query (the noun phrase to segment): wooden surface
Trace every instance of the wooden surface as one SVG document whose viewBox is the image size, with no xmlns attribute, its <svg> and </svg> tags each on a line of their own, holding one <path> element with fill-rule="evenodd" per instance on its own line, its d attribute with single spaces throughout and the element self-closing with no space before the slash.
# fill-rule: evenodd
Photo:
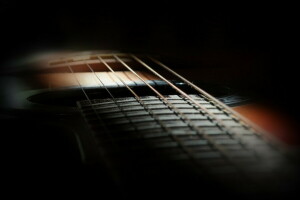
<svg viewBox="0 0 300 200">
<path fill-rule="evenodd" d="M 259 126 L 269 132 L 278 139 L 286 144 L 290 146 L 296 146 L 300 144 L 299 142 L 300 140 L 299 133 L 300 127 L 293 118 L 282 111 L 270 106 L 253 103 L 235 107 L 233 109 Z"/>
<path fill-rule="evenodd" d="M 36 75 L 36 79 L 46 88 L 56 88 L 63 87 L 78 86 L 79 84 L 84 87 L 89 87 L 103 85 L 101 84 L 109 85 L 117 83 L 119 85 L 123 85 L 121 81 L 111 72 L 95 72 L 95 74 L 91 72 L 77 72 L 73 74 L 71 73 L 45 73 Z M 116 71 L 116 75 L 120 77 L 125 83 L 136 81 L 142 81 L 135 76 L 132 72 L 128 71 Z M 145 72 L 137 71 L 140 77 L 145 80 L 157 80 L 156 76 Z"/>
</svg>

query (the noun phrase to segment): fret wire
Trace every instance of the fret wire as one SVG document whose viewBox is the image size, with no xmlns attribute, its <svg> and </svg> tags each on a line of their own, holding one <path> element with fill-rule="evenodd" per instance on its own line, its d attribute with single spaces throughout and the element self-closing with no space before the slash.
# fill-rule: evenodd
<svg viewBox="0 0 300 200">
<path fill-rule="evenodd" d="M 238 120 L 239 120 L 246 123 L 243 124 L 246 126 L 250 125 L 252 126 L 247 128 L 253 128 L 260 131 L 260 132 L 264 130 L 259 130 L 262 128 L 260 128 L 249 120 L 242 116 L 238 113 L 230 108 L 222 102 L 214 97 L 185 78 L 176 72 L 165 65 L 161 62 L 149 56 L 147 57 L 153 61 L 153 62 L 157 64 L 161 67 L 170 72 L 174 75 L 180 79 L 204 96 L 207 100 L 211 100 L 212 101 L 216 104 L 220 106 L 227 111 L 233 114 L 233 118 L 234 117 Z"/>
<path fill-rule="evenodd" d="M 225 104 L 208 93 L 182 76 L 161 62 L 149 56 L 148 57 L 148 58 L 158 65 L 164 69 L 168 71 L 180 79 L 188 85 L 190 86 L 204 96 L 206 99 L 211 101 L 218 105 L 225 110 L 230 113 L 232 117 L 233 117 L 241 123 L 246 127 L 251 130 L 253 134 L 260 138 L 266 143 L 271 145 L 275 147 L 276 146 L 278 151 L 279 150 L 281 153 L 285 153 L 284 144 L 277 139 L 271 134 L 248 119 L 238 113 Z"/>
<path fill-rule="evenodd" d="M 247 149 L 247 148 L 244 143 L 242 139 L 242 135 L 236 134 L 234 136 L 231 134 L 229 134 L 227 133 L 228 136 L 233 139 L 238 141 L 241 146 L 246 149 Z M 253 152 L 258 159 L 258 157 L 257 152 L 255 151 L 253 151 Z M 190 104 L 191 103 L 185 100 L 186 102 Z M 200 108 L 195 108 L 198 109 Z"/>
<path fill-rule="evenodd" d="M 186 116 L 181 112 L 171 103 L 160 93 L 148 83 L 141 77 L 130 67 L 128 65 L 115 55 L 113 55 L 116 59 L 118 61 L 122 64 L 134 74 L 143 82 L 155 93 L 159 96 L 166 105 L 168 105 L 169 108 L 174 111 L 178 114 L 180 115 L 178 116 L 184 120 L 187 120 Z"/>
<path fill-rule="evenodd" d="M 197 102 L 191 97 L 176 86 L 161 75 L 157 72 L 151 68 L 151 67 L 135 56 L 133 55 L 130 56 L 133 58 L 143 66 L 153 73 L 166 82 L 174 89 L 182 95 L 187 98 L 204 111 L 214 120 L 220 125 L 224 127 L 226 132 L 229 132 L 232 128 L 225 125 L 222 120 L 218 119 L 215 115 L 203 106 Z"/>
<path fill-rule="evenodd" d="M 161 126 L 168 134 L 173 140 L 177 142 L 184 152 L 186 152 L 189 157 L 198 165 L 199 165 L 199 162 L 196 162 L 196 157 L 195 159 L 194 155 L 193 151 L 192 151 L 184 145 L 181 139 L 177 136 L 173 134 L 172 133 L 171 129 L 164 125 L 159 119 L 156 114 L 153 113 L 153 112 L 137 94 L 126 84 L 125 83 L 121 77 L 117 74 L 115 72 L 100 56 L 98 56 L 99 60 L 118 78 L 133 95 L 146 111 L 150 112 L 149 113 Z M 199 166 L 203 167 L 202 165 Z"/>
<path fill-rule="evenodd" d="M 237 133 L 238 132 L 233 131 L 232 132 L 232 128 L 223 123 L 223 121 L 217 118 L 214 114 L 197 102 L 191 97 L 177 87 L 172 83 L 165 78 L 153 69 L 148 65 L 134 55 L 131 54 L 131 57 L 141 64 L 143 66 L 156 75 L 165 81 L 172 87 L 181 94 L 190 100 L 195 104 L 202 109 L 215 120 L 218 124 L 222 125 L 225 129 L 224 131 L 226 131 L 230 137 L 239 141 L 240 145 L 244 146 L 244 144 L 243 142 Z M 256 136 L 261 137 L 261 135 L 257 133 L 258 132 L 252 130 L 252 131 Z M 215 98 L 205 92 L 204 93 L 210 96 L 212 101 L 215 99 Z M 269 143 L 265 139 L 264 142 Z M 235 139 L 233 136 L 234 134 L 236 137 Z M 199 88 L 200 91 L 204 91 L 202 90 Z M 254 153 L 256 154 L 255 150 Z M 197 108 L 196 106 L 195 108 Z M 247 128 L 249 128 L 248 126 Z M 233 134 L 231 133 L 233 132 Z"/>
<path fill-rule="evenodd" d="M 235 111 L 233 111 L 229 108 L 230 109 L 226 109 L 227 106 L 225 104 L 223 107 L 223 103 L 216 99 L 214 99 L 214 97 L 211 98 L 206 94 L 200 91 L 203 89 L 201 89 L 197 90 L 197 86 L 193 87 L 193 85 L 191 82 L 192 85 L 189 85 L 190 81 L 188 84 L 186 81 L 186 84 L 190 86 L 196 90 L 196 91 L 200 92 L 207 101 L 208 99 L 208 102 L 211 102 L 216 105 L 220 110 L 219 106 L 225 110 L 228 111 L 230 116 L 232 118 L 234 118 L 238 120 L 242 123 L 245 122 L 249 124 L 252 124 L 252 122 L 248 122 L 247 119 L 243 121 L 243 118 L 238 118 L 239 114 L 235 115 Z M 196 152 L 187 146 L 188 145 L 183 144 L 183 140 L 177 136 L 175 135 L 170 136 L 175 138 L 174 139 L 178 144 L 187 155 L 193 159 L 190 160 L 196 160 L 196 159 L 193 153 L 194 152 Z M 222 146 L 219 145 L 214 142 L 210 142 L 212 141 L 209 139 L 207 139 L 211 146 L 215 146 L 225 158 L 229 160 L 230 163 L 232 158 L 228 157 L 227 151 L 224 148 L 222 151 Z M 93 108 L 93 105 L 91 100 L 88 96 L 88 93 L 85 92 L 84 89 L 77 78 L 73 70 L 71 69 L 70 70 L 74 75 L 76 80 L 83 91 L 83 92 L 90 104 L 92 108 Z M 196 131 L 197 135 L 203 136 L 201 135 L 201 131 L 199 131 L 200 128 L 194 125 L 191 125 L 191 123 L 189 119 L 185 117 L 180 117 L 181 119 L 185 121 L 186 120 L 188 121 L 188 125 L 193 127 Z M 243 175 L 248 175 L 243 173 L 244 171 L 241 165 L 237 164 L 234 162 L 232 162 L 235 167 L 239 170 L 241 170 L 239 168 L 241 167 Z M 157 118 L 152 115 L 151 116 L 162 125 L 160 126 L 163 127 L 165 126 L 161 124 L 164 122 L 160 122 Z M 201 130 L 204 136 L 205 139 L 206 137 L 210 138 L 205 131 Z M 124 58 L 122 57 L 123 60 L 127 60 L 124 62 L 127 62 L 129 55 L 127 54 L 122 54 L 123 57 L 123 55 L 125 56 L 126 55 L 128 57 Z M 148 110 L 149 114 L 153 113 L 151 109 L 147 107 L 147 109 L 144 105 L 145 110 Z M 255 124 L 248 128 L 252 131 L 254 130 L 249 128 L 254 128 L 254 129 L 259 130 L 258 128 L 255 128 L 256 126 Z M 187 99 L 181 98 L 185 101 L 190 104 L 192 102 L 187 101 Z M 127 88 L 131 87 L 127 85 L 123 83 Z M 98 113 L 93 109 L 95 113 L 97 113 L 96 114 L 98 118 Z M 71 64 L 67 67 L 70 68 L 71 68 Z M 143 103 L 139 101 L 140 104 L 143 105 Z M 183 113 L 178 113 L 176 114 L 180 114 L 184 115 Z M 166 128 L 170 130 L 170 128 L 168 127 L 164 127 Z M 198 164 L 201 166 L 199 162 L 195 162 Z M 110 54 L 110 56 L 116 56 Z M 170 108 L 171 108 L 169 104 L 168 106 Z M 114 139 L 110 141 L 115 141 Z M 231 116 L 229 113 L 231 113 L 232 114 Z M 257 134 L 255 131 L 254 134 Z M 206 169 L 205 165 L 204 168 L 205 169 Z M 137 74 L 132 73 L 135 75 Z M 162 101 L 165 103 L 167 102 Z M 237 135 L 234 136 L 238 136 L 238 133 Z M 114 76 L 116 76 L 115 73 Z M 141 101 L 143 100 L 141 99 L 140 99 Z M 242 146 L 243 148 L 245 147 L 243 146 Z M 115 174 L 113 173 L 112 173 L 113 175 Z"/>
<path fill-rule="evenodd" d="M 240 121 L 240 123 L 244 123 L 244 127 L 246 127 L 252 131 L 255 130 L 259 130 L 259 126 L 257 129 L 255 123 L 253 127 L 252 122 L 248 122 L 248 120 L 243 120 L 243 118 L 239 118 L 239 114 L 235 115 L 235 111 L 233 111 L 229 108 L 230 109 L 225 108 L 228 106 L 224 105 L 223 107 L 223 103 L 218 100 L 213 97 L 212 98 L 208 97 L 211 95 L 206 95 L 205 92 L 201 92 L 202 89 L 197 90 L 197 86 L 193 85 L 190 81 L 189 83 L 185 83 L 190 86 L 203 95 L 204 98 L 216 106 L 220 109 L 223 108 L 223 110 L 227 111 L 230 117 Z M 183 144 L 181 138 L 180 138 L 176 136 L 175 135 L 174 140 L 178 139 L 180 141 L 177 141 L 178 145 L 182 148 L 184 152 L 186 152 L 188 156 L 192 158 L 194 160 L 195 156 L 193 154 L 194 150 L 192 150 L 187 146 Z M 216 147 L 225 158 L 231 162 L 231 158 L 228 155 L 226 149 L 222 149 L 222 146 L 216 144 L 213 140 L 207 139 L 210 145 Z M 201 134 L 200 127 L 194 126 L 196 125 L 191 125 L 191 123 L 189 119 L 185 117 L 180 117 L 181 119 L 185 121 L 185 120 L 188 121 L 188 125 L 193 127 L 196 131 L 198 135 L 202 136 Z M 87 99 L 90 103 L 93 109 L 93 105 L 87 94 L 84 90 L 76 76 L 75 76 L 74 72 L 71 68 L 71 71 L 74 75 L 76 79 L 76 80 L 83 91 L 84 95 L 88 98 Z M 233 166 L 235 166 L 238 170 L 242 169 L 241 171 L 245 176 L 242 166 L 233 162 Z M 206 135 L 205 131 L 202 130 L 202 134 L 204 135 L 204 138 L 210 138 L 210 136 Z M 145 109 L 148 109 L 148 111 L 151 115 L 151 109 L 147 108 L 144 106 Z M 246 123 L 252 125 L 252 127 L 247 127 Z M 190 102 L 186 100 L 188 99 L 182 99 L 185 101 L 189 103 L 190 105 Z M 122 57 L 123 60 L 128 60 L 127 57 L 125 58 Z M 131 87 L 127 85 L 123 83 L 127 88 Z M 257 132 L 253 132 L 254 134 L 258 134 Z M 129 57 L 129 55 L 125 54 L 124 55 L 125 57 L 125 55 Z M 166 103 L 163 99 L 161 100 L 165 103 Z M 114 55 L 110 55 L 114 57 L 116 56 Z M 238 136 L 240 134 L 238 134 L 234 136 Z M 141 101 L 139 103 L 142 105 Z M 168 106 L 170 108 L 171 108 L 169 104 Z M 241 146 L 244 148 L 244 145 Z M 137 74 L 132 73 L 135 75 Z M 179 74 L 177 77 L 180 76 Z M 98 116 L 97 112 L 96 115 Z M 153 118 L 155 118 L 154 115 Z M 168 128 L 170 127 L 165 127 Z M 262 132 L 264 131 L 259 131 Z"/>
<path fill-rule="evenodd" d="M 190 100 L 199 107 L 197 108 L 198 107 L 194 107 L 198 109 L 200 107 L 202 109 L 216 121 L 217 121 L 217 124 L 221 124 L 225 129 L 225 130 L 223 129 L 230 137 L 236 140 L 238 140 L 239 144 L 243 146 L 245 148 L 244 144 L 239 135 L 234 130 L 233 132 L 234 134 L 231 133 L 232 129 L 232 128 L 223 123 L 223 121 L 217 118 L 214 114 L 197 102 L 191 97 L 177 87 L 172 83 L 165 78 L 153 69 L 148 65 L 134 55 L 129 55 L 143 66 L 156 75 L 165 81 L 172 87 L 181 94 Z M 255 135 L 260 136 L 254 131 L 252 131 Z M 213 100 L 215 99 L 213 96 L 211 100 Z M 120 58 L 118 59 L 120 60 L 124 63 Z M 253 152 L 256 154 L 256 153 L 254 150 Z M 118 57 L 116 56 L 115 56 L 113 57 Z M 266 143 L 268 142 L 266 141 L 265 141 Z M 201 90 L 200 87 L 199 89 Z"/>
<path fill-rule="evenodd" d="M 124 111 L 123 109 L 115 99 L 115 98 L 112 93 L 111 93 L 107 87 L 102 81 L 100 78 L 95 72 L 92 68 L 87 62 L 86 64 L 93 74 L 94 74 L 101 84 L 105 89 L 112 99 L 116 106 L 117 105 L 118 107 L 125 116 L 130 122 L 133 126 L 136 132 L 138 132 L 138 130 L 135 124 L 135 123 L 132 122 L 132 121 Z M 125 85 L 123 81 L 122 83 Z"/>
<path fill-rule="evenodd" d="M 223 153 L 224 158 L 226 159 L 236 167 L 240 172 L 244 174 L 242 169 L 240 169 L 230 156 L 229 156 L 227 151 L 220 145 L 215 142 L 210 136 L 206 134 L 204 130 L 192 123 L 189 118 L 188 118 L 181 112 L 175 107 L 160 93 L 150 85 L 143 79 L 130 67 L 116 55 L 113 55 L 116 59 L 118 61 L 122 64 L 129 70 L 134 74 L 142 81 L 148 86 L 157 94 L 158 94 L 166 105 L 175 112 L 177 112 L 182 120 L 186 122 L 190 125 L 189 126 L 194 128 L 199 136 L 201 136 L 208 140 L 208 142 L 219 150 L 222 155 Z M 245 148 L 242 142 L 240 141 L 238 142 Z M 160 76 L 158 73 L 157 74 Z"/>
<path fill-rule="evenodd" d="M 148 104 L 147 106 L 138 95 L 126 84 L 125 83 L 121 77 L 117 74 L 115 72 L 100 56 L 98 56 L 99 60 L 116 76 L 125 86 L 135 97 L 142 106 L 147 109 L 148 112 L 153 116 L 155 116 L 155 118 L 160 125 L 165 129 L 166 129 L 166 131 L 170 133 L 170 129 L 163 124 L 162 124 L 160 120 L 158 120 L 157 116 L 153 113 L 151 109 L 149 109 Z M 171 136 L 173 136 L 172 134 Z"/>
<path fill-rule="evenodd" d="M 190 86 L 197 91 L 203 95 L 207 99 L 212 101 L 217 104 L 231 113 L 233 113 L 235 118 L 236 117 L 238 120 L 245 121 L 246 121 L 247 125 L 249 123 L 247 119 L 246 119 L 238 113 L 236 112 L 230 108 L 225 104 L 208 93 L 182 76 L 173 70 L 171 69 L 161 62 L 149 56 L 147 57 L 153 61 L 153 62 L 157 64 L 161 67 L 170 72 L 177 77 L 183 81 L 188 85 Z"/>
</svg>

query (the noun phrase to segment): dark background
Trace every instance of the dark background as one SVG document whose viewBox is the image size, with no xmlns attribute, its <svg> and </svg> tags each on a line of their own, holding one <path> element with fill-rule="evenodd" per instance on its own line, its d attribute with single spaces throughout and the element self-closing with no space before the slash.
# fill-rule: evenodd
<svg viewBox="0 0 300 200">
<path fill-rule="evenodd" d="M 180 62 L 203 69 L 216 69 L 215 80 L 222 79 L 245 90 L 254 90 L 259 95 L 265 96 L 286 106 L 291 103 L 297 103 L 296 94 L 298 83 L 297 41 L 298 37 L 296 31 L 298 23 L 297 14 L 293 5 L 252 3 L 221 5 L 217 4 L 205 5 L 201 2 L 193 3 L 186 1 L 177 2 L 169 1 L 146 1 L 134 2 L 102 1 L 64 2 L 48 1 L 32 2 L 2 1 L 0 9 L 1 40 L 1 70 L 8 66 L 7 62 L 31 55 L 37 52 L 63 50 L 79 50 L 110 49 L 128 52 L 144 52 L 167 56 L 176 59 Z M 218 69 L 226 69 L 221 73 L 217 74 Z M 236 78 L 240 73 L 244 75 L 240 79 Z"/>
<path fill-rule="evenodd" d="M 296 7 L 292 5 L 274 4 L 256 4 L 252 3 L 219 5 L 217 4 L 207 5 L 188 2 L 159 1 L 121 2 L 115 1 L 77 2 L 61 2 L 49 1 L 31 2 L 3 1 L 0 8 L 1 40 L 1 69 L 7 67 L 7 62 L 30 55 L 37 52 L 63 50 L 79 50 L 110 49 L 131 52 L 144 52 L 168 56 L 198 68 L 217 69 L 231 69 L 220 74 L 214 73 L 215 79 L 226 76 L 230 83 L 245 90 L 253 90 L 260 96 L 266 96 L 288 107 L 292 103 L 297 103 L 296 94 L 298 87 L 297 35 L 296 30 L 298 25 Z M 240 79 L 236 78 L 240 72 L 245 74 Z M 245 75 L 249 72 L 249 76 Z"/>
</svg>

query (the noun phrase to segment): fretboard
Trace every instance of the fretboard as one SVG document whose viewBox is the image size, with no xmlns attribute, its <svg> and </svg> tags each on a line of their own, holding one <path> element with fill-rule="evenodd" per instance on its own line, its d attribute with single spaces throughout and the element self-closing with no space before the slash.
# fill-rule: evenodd
<svg viewBox="0 0 300 200">
<path fill-rule="evenodd" d="M 272 182 L 275 187 L 283 180 L 290 167 L 286 157 L 259 133 L 213 102 L 200 95 L 189 95 L 205 109 L 200 108 L 188 99 L 178 95 L 170 95 L 166 97 L 168 104 L 158 97 L 152 96 L 146 96 L 139 99 L 134 98 L 96 99 L 77 102 L 78 105 L 93 131 L 95 139 L 101 148 L 105 150 L 105 157 L 110 160 L 114 169 L 124 182 L 142 179 L 150 175 L 154 177 L 187 176 L 213 177 L 218 181 L 234 187 L 238 187 L 247 190 L 252 183 L 257 186 Z"/>
</svg>

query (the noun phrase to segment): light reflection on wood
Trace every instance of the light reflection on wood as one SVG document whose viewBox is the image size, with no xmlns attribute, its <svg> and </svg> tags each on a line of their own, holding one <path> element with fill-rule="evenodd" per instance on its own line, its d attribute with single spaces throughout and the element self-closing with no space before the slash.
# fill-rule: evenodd
<svg viewBox="0 0 300 200">
<path fill-rule="evenodd" d="M 282 112 L 275 108 L 266 105 L 254 104 L 247 104 L 243 105 L 232 108 L 242 115 L 272 134 L 275 137 L 281 141 L 289 145 L 299 145 L 300 138 L 299 133 L 300 128 L 298 124 L 289 116 L 286 113 Z"/>
<path fill-rule="evenodd" d="M 71 73 L 45 73 L 36 75 L 38 80 L 42 84 L 44 88 L 55 88 L 66 87 L 79 86 L 78 81 L 82 87 L 90 87 L 102 85 L 101 82 L 106 85 L 123 85 L 121 81 L 111 72 L 96 72 L 96 76 L 93 72 L 77 72 L 73 74 Z M 138 81 L 142 81 L 135 75 L 129 71 L 117 71 L 116 74 L 127 84 Z M 144 80 L 159 80 L 159 78 L 151 74 L 144 72 L 136 71 Z M 99 78 L 101 81 L 100 83 Z"/>
</svg>

